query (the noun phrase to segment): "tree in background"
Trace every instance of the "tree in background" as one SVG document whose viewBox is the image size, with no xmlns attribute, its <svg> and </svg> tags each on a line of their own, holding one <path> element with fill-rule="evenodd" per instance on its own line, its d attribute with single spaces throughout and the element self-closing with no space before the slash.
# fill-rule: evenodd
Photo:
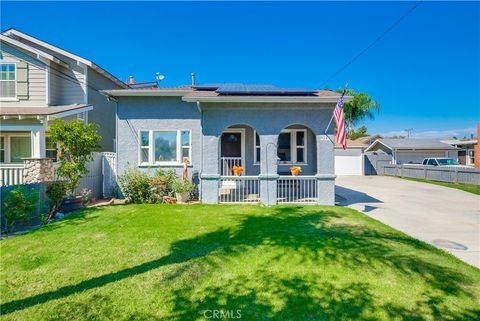
<svg viewBox="0 0 480 321">
<path fill-rule="evenodd" d="M 357 129 L 358 130 L 353 130 L 350 136 L 351 139 L 354 140 L 355 140 L 362 137 L 368 136 L 367 131 L 367 127 L 365 126 L 363 126 Z"/>
<path fill-rule="evenodd" d="M 58 153 L 58 157 L 60 164 L 57 170 L 58 175 L 66 179 L 66 185 L 72 196 L 75 189 L 78 185 L 80 179 L 88 173 L 86 164 L 92 160 L 92 152 L 99 150 L 99 143 L 101 136 L 97 133 L 96 129 L 98 125 L 94 123 L 86 124 L 78 120 L 67 122 L 57 117 L 49 126 L 49 136 L 52 141 L 57 143 Z"/>
<path fill-rule="evenodd" d="M 354 97 L 352 102 L 344 102 L 344 110 L 345 118 L 347 122 L 348 126 L 347 134 L 349 138 L 352 138 L 353 130 L 353 126 L 365 118 L 372 119 L 374 118 L 374 114 L 375 110 L 378 114 L 380 108 L 380 104 L 376 101 L 371 98 L 367 93 L 363 92 L 357 92 L 353 89 L 347 89 L 345 94 Z M 337 92 L 343 92 L 340 88 Z"/>
</svg>

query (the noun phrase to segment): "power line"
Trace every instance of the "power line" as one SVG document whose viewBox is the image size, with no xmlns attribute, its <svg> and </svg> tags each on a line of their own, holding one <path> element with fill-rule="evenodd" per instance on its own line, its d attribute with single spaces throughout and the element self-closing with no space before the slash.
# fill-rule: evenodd
<svg viewBox="0 0 480 321">
<path fill-rule="evenodd" d="M 341 67 L 329 77 L 327 79 L 325 82 L 324 87 L 327 85 L 328 81 L 332 80 L 335 77 L 348 67 L 367 51 L 378 43 L 382 38 L 396 27 L 408 16 L 416 9 L 423 0 L 417 2 L 390 26 L 386 29 L 376 38 L 371 43 L 358 53 L 349 61 Z"/>
</svg>

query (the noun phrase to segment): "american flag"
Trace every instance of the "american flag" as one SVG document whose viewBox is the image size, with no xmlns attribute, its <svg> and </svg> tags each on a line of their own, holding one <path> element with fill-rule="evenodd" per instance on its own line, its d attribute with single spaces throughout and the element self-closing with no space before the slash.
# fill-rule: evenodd
<svg viewBox="0 0 480 321">
<path fill-rule="evenodd" d="M 337 129 L 336 136 L 336 142 L 341 145 L 342 145 L 343 149 L 346 149 L 346 133 L 345 122 L 343 106 L 343 98 L 345 93 L 345 89 L 338 101 L 333 113 L 333 117 L 334 117 Z"/>
</svg>

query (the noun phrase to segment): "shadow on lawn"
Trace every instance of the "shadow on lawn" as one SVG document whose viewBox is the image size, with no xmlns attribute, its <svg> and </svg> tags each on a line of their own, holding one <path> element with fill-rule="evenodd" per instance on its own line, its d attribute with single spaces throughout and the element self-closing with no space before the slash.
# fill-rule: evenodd
<svg viewBox="0 0 480 321">
<path fill-rule="evenodd" d="M 363 269 L 390 269 L 401 272 L 406 276 L 420 276 L 433 292 L 424 294 L 425 300 L 417 303 L 417 307 L 409 309 L 393 304 L 378 307 L 367 283 L 354 283 L 339 285 L 332 282 L 323 282 L 310 278 L 280 279 L 265 266 L 256 273 L 254 280 L 238 275 L 221 287 L 206 287 L 199 297 L 195 297 L 195 284 L 190 284 L 177 290 L 171 298 L 173 309 L 171 320 L 195 320 L 202 317 L 203 310 L 223 308 L 244 309 L 248 320 L 290 319 L 301 320 L 376 320 L 371 314 L 380 309 L 386 314 L 405 320 L 425 320 L 424 313 L 434 316 L 440 314 L 444 320 L 474 319 L 480 313 L 480 309 L 459 312 L 449 310 L 440 298 L 450 296 L 474 296 L 464 288 L 472 282 L 465 275 L 448 268 L 412 255 L 402 255 L 398 247 L 403 247 L 407 250 L 415 250 L 416 255 L 422 251 L 434 251 L 433 247 L 397 233 L 380 232 L 361 225 L 347 225 L 335 212 L 326 210 L 312 210 L 300 213 L 301 207 L 275 207 L 271 215 L 247 216 L 234 228 L 222 229 L 189 239 L 179 241 L 173 244 L 169 255 L 122 270 L 100 276 L 52 291 L 5 303 L 0 306 L 1 314 L 6 314 L 98 287 L 175 263 L 184 263 L 202 257 L 205 264 L 215 264 L 209 258 L 210 254 L 227 262 L 250 248 L 261 246 L 274 246 L 286 249 L 273 260 L 289 259 L 292 252 L 299 253 L 304 261 L 312 261 L 319 265 L 337 265 L 342 268 L 350 268 L 355 274 Z M 271 299 L 282 302 L 280 310 L 274 309 Z M 175 279 L 185 272 L 181 270 L 169 278 Z"/>
</svg>

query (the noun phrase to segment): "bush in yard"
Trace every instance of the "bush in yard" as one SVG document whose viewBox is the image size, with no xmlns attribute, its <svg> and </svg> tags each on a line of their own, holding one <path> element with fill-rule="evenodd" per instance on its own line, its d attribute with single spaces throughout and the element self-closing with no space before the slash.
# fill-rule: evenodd
<svg viewBox="0 0 480 321">
<path fill-rule="evenodd" d="M 172 169 L 166 171 L 162 169 L 157 169 L 153 178 L 151 179 L 157 182 L 163 182 L 164 184 L 163 191 L 163 195 L 159 195 L 162 196 L 172 196 L 174 192 L 173 184 L 178 178 L 176 172 Z"/>
<path fill-rule="evenodd" d="M 49 136 L 51 140 L 57 144 L 59 161 L 60 165 L 57 170 L 58 175 L 66 179 L 67 189 L 73 195 L 75 189 L 78 185 L 80 179 L 88 173 L 86 164 L 93 159 L 91 153 L 100 149 L 99 143 L 101 136 L 96 132 L 97 125 L 93 123 L 86 124 L 78 120 L 67 122 L 57 117 L 49 126 Z"/>
<path fill-rule="evenodd" d="M 15 225 L 19 223 L 29 223 L 33 217 L 35 213 L 36 205 L 38 202 L 38 190 L 34 189 L 28 192 L 25 187 L 19 186 L 12 190 L 8 194 L 3 201 L 4 215 L 3 222 L 4 220 L 4 227 L 7 233 L 10 233 Z"/>
<path fill-rule="evenodd" d="M 124 174 L 119 177 L 119 183 L 123 194 L 125 198 L 127 203 L 151 203 L 155 202 L 155 188 L 151 185 L 151 180 L 147 173 L 139 171 L 140 170 L 133 168 L 125 170 Z"/>
<path fill-rule="evenodd" d="M 48 215 L 48 219 L 52 219 L 56 213 L 63 200 L 66 195 L 67 191 L 67 186 L 66 182 L 62 181 L 58 181 L 50 183 L 49 183 L 46 190 L 46 194 L 50 201 L 50 207 Z"/>
</svg>

